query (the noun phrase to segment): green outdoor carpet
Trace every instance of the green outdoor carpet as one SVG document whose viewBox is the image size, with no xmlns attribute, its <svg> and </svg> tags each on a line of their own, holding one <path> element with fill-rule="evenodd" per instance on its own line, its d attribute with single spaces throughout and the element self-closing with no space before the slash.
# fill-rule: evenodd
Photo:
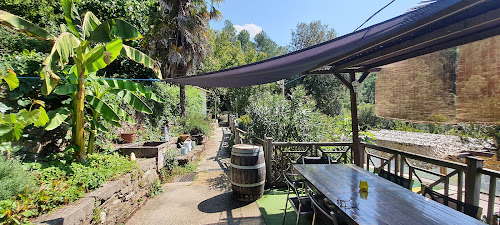
<svg viewBox="0 0 500 225">
<path fill-rule="evenodd" d="M 263 197 L 257 201 L 260 211 L 264 220 L 267 225 L 278 225 L 282 224 L 283 220 L 283 210 L 285 206 L 287 194 L 286 189 L 273 189 L 271 190 L 266 190 Z M 286 215 L 286 224 L 294 225 L 296 221 L 296 214 L 290 204 L 288 204 L 289 208 Z M 299 224 L 304 225 L 311 224 L 312 220 L 312 216 L 301 216 Z"/>
</svg>

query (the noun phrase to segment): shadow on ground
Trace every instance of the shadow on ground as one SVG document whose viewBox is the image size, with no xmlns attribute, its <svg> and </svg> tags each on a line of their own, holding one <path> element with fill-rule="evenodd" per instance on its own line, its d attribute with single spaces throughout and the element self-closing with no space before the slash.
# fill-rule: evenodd
<svg viewBox="0 0 500 225">
<path fill-rule="evenodd" d="M 231 186 L 229 178 L 227 172 L 225 173 L 221 173 L 218 177 L 210 178 L 206 180 L 206 184 L 207 184 L 209 189 L 212 190 L 216 190 L 222 192 L 227 192 L 231 191 Z"/>
<path fill-rule="evenodd" d="M 233 198 L 232 192 L 228 192 L 221 194 L 205 200 L 198 205 L 198 210 L 199 210 L 206 213 L 213 213 L 226 212 L 230 213 L 234 209 L 240 208 L 247 205 L 251 203 L 252 202 L 245 202 L 237 201 L 237 200 Z"/>
</svg>

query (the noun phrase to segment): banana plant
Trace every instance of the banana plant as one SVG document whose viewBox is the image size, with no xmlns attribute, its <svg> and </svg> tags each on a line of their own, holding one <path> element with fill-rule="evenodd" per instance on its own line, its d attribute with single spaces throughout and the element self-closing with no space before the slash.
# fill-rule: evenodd
<svg viewBox="0 0 500 225">
<path fill-rule="evenodd" d="M 154 111 L 142 99 L 152 100 L 158 102 L 164 102 L 162 99 L 152 92 L 152 90 L 138 83 L 127 80 L 115 80 L 109 79 L 107 80 L 102 77 L 97 77 L 94 72 L 89 74 L 87 79 L 89 88 L 87 88 L 85 97 L 86 101 L 86 111 L 90 111 L 91 113 L 87 120 L 90 124 L 89 131 L 88 149 L 87 153 L 92 153 L 94 150 L 95 137 L 98 131 L 108 132 L 107 128 L 99 121 L 103 119 L 112 125 L 120 127 L 122 122 L 134 124 L 136 123 L 132 116 L 122 109 L 122 104 L 126 104 L 135 111 L 150 114 Z M 58 114 L 52 118 L 58 118 L 52 120 L 46 129 L 51 130 L 70 119 L 65 112 L 70 111 L 66 108 L 59 112 L 53 112 Z M 54 93 L 61 95 L 72 95 L 76 93 L 77 89 L 77 84 L 73 83 L 68 84 L 56 87 Z"/>
<path fill-rule="evenodd" d="M 72 141 L 77 150 L 75 156 L 78 161 L 86 160 L 86 152 L 84 138 L 84 117 L 86 81 L 88 74 L 104 68 L 121 55 L 137 62 L 153 70 L 161 80 L 161 73 L 158 64 L 148 56 L 134 48 L 126 45 L 122 42 L 143 38 L 138 30 L 130 24 L 120 19 L 110 19 L 102 22 L 91 12 L 85 13 L 82 21 L 72 0 L 62 0 L 62 4 L 66 25 L 61 25 L 62 32 L 56 37 L 43 29 L 16 15 L 0 10 L 0 24 L 39 39 L 54 42 L 52 50 L 43 63 L 40 74 L 42 81 L 42 93 L 47 96 L 54 90 L 60 80 L 59 72 L 63 66 L 73 65 L 69 77 L 76 80 L 76 92 L 72 96 L 72 107 L 71 111 L 72 123 Z"/>
</svg>

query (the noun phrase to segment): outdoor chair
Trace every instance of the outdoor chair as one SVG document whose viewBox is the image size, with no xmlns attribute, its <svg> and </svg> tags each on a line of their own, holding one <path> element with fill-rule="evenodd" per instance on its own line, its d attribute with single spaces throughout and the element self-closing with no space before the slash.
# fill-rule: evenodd
<svg viewBox="0 0 500 225">
<path fill-rule="evenodd" d="M 300 195 L 299 192 L 299 188 L 296 182 L 291 179 L 285 172 L 284 176 L 285 182 L 286 183 L 288 187 L 287 194 L 287 198 L 284 210 L 283 223 L 284 224 L 285 224 L 286 214 L 286 212 L 288 208 L 288 203 L 290 203 L 294 210 L 297 215 L 296 225 L 297 223 L 298 225 L 300 218 L 301 215 L 309 215 L 313 214 L 313 210 L 312 208 L 310 199 L 306 196 Z M 293 191 L 294 196 L 290 197 L 290 191 Z"/>
<path fill-rule="evenodd" d="M 477 219 L 481 219 L 482 212 L 482 208 L 480 207 L 471 205 L 457 200 L 444 195 L 435 191 L 428 187 L 424 186 L 423 185 L 422 191 L 422 195 L 428 198 L 454 209 Z"/>
<path fill-rule="evenodd" d="M 312 204 L 313 212 L 312 225 L 316 224 L 315 223 L 317 214 L 320 213 L 321 217 L 326 219 L 326 221 L 323 220 L 324 223 L 329 224 L 337 225 L 337 219 L 335 214 L 332 210 L 327 207 L 325 207 L 325 204 L 321 204 L 319 200 L 325 196 L 322 196 L 314 195 L 312 191 L 309 188 L 307 191 L 307 195 L 309 198 Z"/>
<path fill-rule="evenodd" d="M 413 180 L 408 179 L 391 173 L 382 169 L 381 168 L 378 174 L 379 176 L 384 178 L 405 188 L 411 190 L 411 189 L 413 185 Z"/>
<path fill-rule="evenodd" d="M 331 164 L 331 161 L 329 156 L 325 157 L 327 158 L 321 157 L 307 157 L 307 156 L 302 158 L 303 162 L 303 164 Z"/>
</svg>

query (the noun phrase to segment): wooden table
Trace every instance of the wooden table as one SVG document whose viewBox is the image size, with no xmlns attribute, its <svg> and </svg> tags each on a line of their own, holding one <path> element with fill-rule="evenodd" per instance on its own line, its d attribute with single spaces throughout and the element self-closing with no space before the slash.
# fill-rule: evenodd
<svg viewBox="0 0 500 225">
<path fill-rule="evenodd" d="M 415 193 L 396 184 L 382 178 L 355 165 L 343 164 L 314 164 L 300 165 L 294 165 L 297 172 L 305 178 L 308 183 L 312 185 L 334 203 L 337 204 L 338 198 L 346 202 L 345 207 L 337 206 L 349 224 L 400 224 L 404 225 L 415 224 L 429 225 L 432 224 L 451 224 L 455 225 L 476 224 L 485 224 L 480 221 L 446 206 Z M 369 186 L 368 195 L 364 199 L 360 194 L 359 187 L 360 180 L 366 180 Z"/>
</svg>

